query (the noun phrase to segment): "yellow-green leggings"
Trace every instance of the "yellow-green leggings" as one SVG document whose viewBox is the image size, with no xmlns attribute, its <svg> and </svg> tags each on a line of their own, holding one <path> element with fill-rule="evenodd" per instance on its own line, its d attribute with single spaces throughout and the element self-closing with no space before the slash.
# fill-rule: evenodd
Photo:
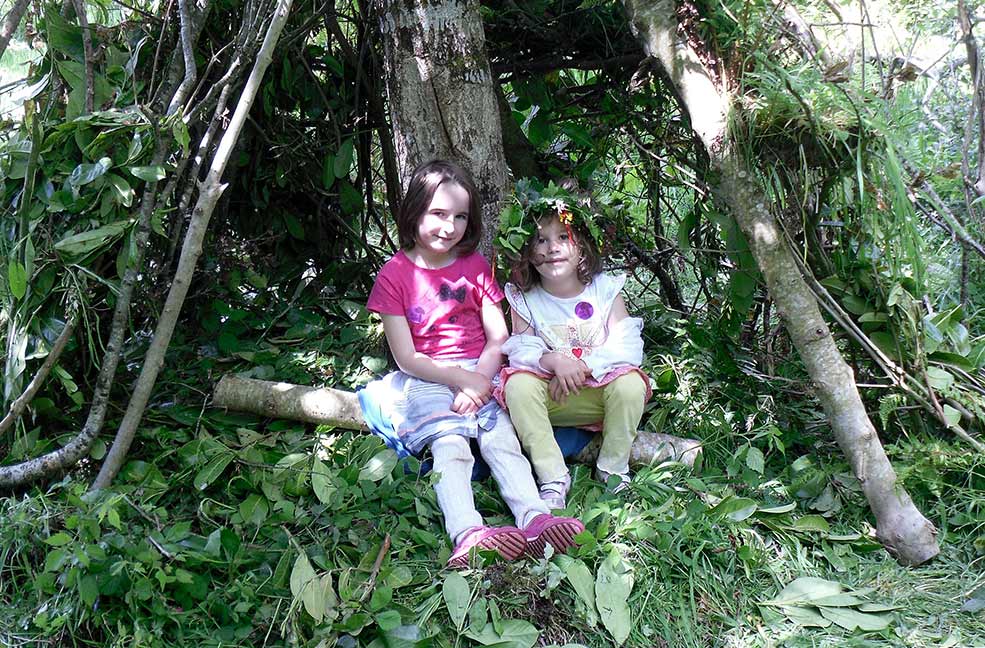
<svg viewBox="0 0 985 648">
<path fill-rule="evenodd" d="M 579 426 L 603 422 L 603 440 L 596 464 L 598 469 L 606 473 L 624 475 L 628 473 L 628 461 L 632 444 L 636 437 L 646 398 L 646 384 L 637 372 L 622 375 L 603 387 L 581 389 L 578 394 L 570 395 L 563 405 L 551 399 L 548 389 L 548 381 L 528 373 L 516 373 L 509 378 L 504 391 L 509 413 L 520 441 L 531 462 L 538 484 L 563 478 L 568 472 L 563 456 L 553 434 L 553 426 Z"/>
</svg>

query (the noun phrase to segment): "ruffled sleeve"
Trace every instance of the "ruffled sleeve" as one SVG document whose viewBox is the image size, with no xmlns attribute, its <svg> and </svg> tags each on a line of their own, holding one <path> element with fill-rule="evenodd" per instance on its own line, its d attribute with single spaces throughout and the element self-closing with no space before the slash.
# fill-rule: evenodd
<svg viewBox="0 0 985 648">
<path fill-rule="evenodd" d="M 512 309 L 529 324 L 533 325 L 531 312 L 522 292 L 514 283 L 507 283 L 505 286 L 505 296 Z"/>
<path fill-rule="evenodd" d="M 583 358 L 595 379 L 600 380 L 607 374 L 614 369 L 625 366 L 639 367 L 643 360 L 643 343 L 641 335 L 643 320 L 635 317 L 627 317 L 615 324 L 609 332 L 607 339 L 602 345 L 594 348 L 592 353 Z"/>
<path fill-rule="evenodd" d="M 622 274 L 618 275 L 612 275 L 601 273 L 594 278 L 594 281 L 598 302 L 602 315 L 604 321 L 607 321 L 616 297 L 620 295 L 626 280 L 626 276 Z"/>
</svg>

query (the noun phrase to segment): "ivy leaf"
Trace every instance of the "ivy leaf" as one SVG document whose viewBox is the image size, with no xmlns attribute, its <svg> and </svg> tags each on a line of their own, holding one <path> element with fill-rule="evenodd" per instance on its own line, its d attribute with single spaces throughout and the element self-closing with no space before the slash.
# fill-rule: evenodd
<svg viewBox="0 0 985 648">
<path fill-rule="evenodd" d="M 618 645 L 622 645 L 629 636 L 631 628 L 631 617 L 627 601 L 633 586 L 633 576 L 630 568 L 614 546 L 599 568 L 595 584 L 595 601 L 603 624 Z"/>
<path fill-rule="evenodd" d="M 442 589 L 442 596 L 451 619 L 456 629 L 460 630 L 468 611 L 471 594 L 470 588 L 464 577 L 457 572 L 451 572 L 446 576 Z"/>
</svg>

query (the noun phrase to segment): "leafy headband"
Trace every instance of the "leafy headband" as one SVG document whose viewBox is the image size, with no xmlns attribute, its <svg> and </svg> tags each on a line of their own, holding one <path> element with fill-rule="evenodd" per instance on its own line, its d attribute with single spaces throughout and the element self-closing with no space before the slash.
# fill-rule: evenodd
<svg viewBox="0 0 985 648">
<path fill-rule="evenodd" d="M 575 239 L 570 225 L 576 221 L 583 225 L 598 244 L 601 240 L 601 232 L 588 206 L 588 199 L 578 195 L 551 182 L 545 187 L 535 179 L 524 178 L 518 181 L 511 201 L 505 206 L 500 215 L 499 231 L 494 243 L 504 254 L 512 259 L 518 259 L 525 244 L 537 229 L 537 220 L 550 215 L 557 215 L 560 221 L 568 230 L 569 236 Z"/>
</svg>

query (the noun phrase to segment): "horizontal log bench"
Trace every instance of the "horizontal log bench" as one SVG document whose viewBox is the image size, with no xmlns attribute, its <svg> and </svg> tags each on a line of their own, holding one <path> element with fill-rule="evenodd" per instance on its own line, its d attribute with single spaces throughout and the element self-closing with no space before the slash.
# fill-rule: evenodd
<svg viewBox="0 0 985 648">
<path fill-rule="evenodd" d="M 317 388 L 288 383 L 267 381 L 226 375 L 218 382 L 213 395 L 213 406 L 274 418 L 288 419 L 358 431 L 369 431 L 355 393 L 331 388 Z M 676 461 L 693 467 L 702 450 L 700 441 L 640 430 L 631 448 L 630 466 L 650 465 L 667 461 Z M 601 434 L 596 434 L 593 439 L 574 459 L 580 463 L 594 465 L 601 445 Z"/>
</svg>

